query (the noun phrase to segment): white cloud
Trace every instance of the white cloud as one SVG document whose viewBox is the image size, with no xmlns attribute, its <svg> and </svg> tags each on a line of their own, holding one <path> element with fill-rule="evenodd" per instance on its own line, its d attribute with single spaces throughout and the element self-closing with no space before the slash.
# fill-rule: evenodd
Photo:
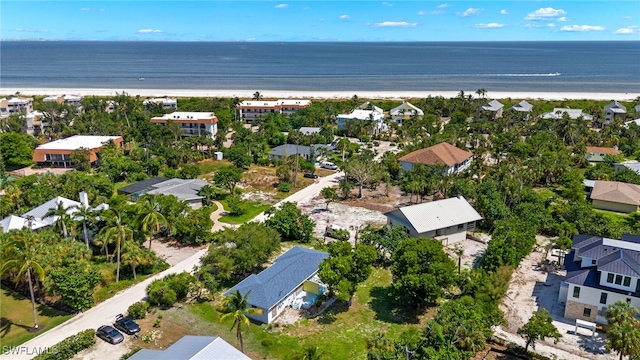
<svg viewBox="0 0 640 360">
<path fill-rule="evenodd" d="M 583 25 L 566 25 L 561 28 L 560 31 L 571 32 L 580 32 L 597 31 L 601 31 L 605 30 L 605 28 L 601 26 Z"/>
<path fill-rule="evenodd" d="M 622 20 L 630 20 L 633 18 L 630 16 L 625 16 L 620 19 Z"/>
<path fill-rule="evenodd" d="M 508 14 L 508 11 L 504 9 L 502 9 L 501 11 L 500 9 L 500 14 L 504 15 Z"/>
<path fill-rule="evenodd" d="M 566 22 L 570 20 L 568 18 L 563 16 L 564 17 L 560 17 L 555 21 L 562 22 Z"/>
<path fill-rule="evenodd" d="M 630 26 L 622 28 L 617 29 L 613 34 L 633 34 L 638 33 L 638 26 L 633 25 L 635 26 Z"/>
<path fill-rule="evenodd" d="M 254 41 L 257 39 L 255 38 L 249 38 L 245 39 L 245 41 Z"/>
<path fill-rule="evenodd" d="M 284 8 L 285 8 L 289 5 L 285 3 L 281 3 L 283 4 L 279 4 L 274 7 L 276 8 L 281 9 Z"/>
<path fill-rule="evenodd" d="M 554 26 L 555 28 L 555 23 L 550 23 L 546 25 L 548 26 L 547 27 L 553 28 Z"/>
<path fill-rule="evenodd" d="M 44 29 L 26 28 L 17 28 L 12 31 L 19 32 L 31 32 L 42 33 L 46 33 L 50 31 L 48 29 Z"/>
<path fill-rule="evenodd" d="M 561 9 L 555 9 L 551 7 L 546 8 L 541 8 L 537 10 L 526 15 L 525 20 L 548 20 L 552 18 L 558 17 L 566 14 L 565 10 Z"/>
<path fill-rule="evenodd" d="M 340 19 L 349 19 L 350 17 L 349 15 L 345 14 L 343 15 L 342 16 L 341 14 Z"/>
<path fill-rule="evenodd" d="M 384 6 L 388 6 L 390 7 L 394 5 L 393 3 L 386 2 L 382 2 L 383 7 Z"/>
<path fill-rule="evenodd" d="M 442 14 L 445 12 L 443 11 L 436 10 L 427 12 L 427 11 L 420 10 L 419 12 L 418 10 L 418 15 L 424 16 L 425 15 L 437 15 Z"/>
<path fill-rule="evenodd" d="M 449 6 L 449 5 L 448 3 L 444 3 L 439 5 L 438 4 L 437 8 L 445 8 Z"/>
<path fill-rule="evenodd" d="M 540 26 L 541 25 L 528 23 L 523 26 L 526 28 L 539 28 Z"/>
<path fill-rule="evenodd" d="M 376 27 L 413 27 L 417 26 L 417 23 L 408 23 L 404 21 L 397 22 L 391 21 L 383 21 L 385 22 L 378 23 L 374 23 L 373 26 Z"/>
<path fill-rule="evenodd" d="M 163 32 L 162 30 L 156 29 L 139 29 L 137 32 L 137 33 L 142 34 L 148 34 L 153 33 L 158 34 Z"/>
<path fill-rule="evenodd" d="M 87 7 L 84 7 L 79 10 L 84 11 L 86 12 L 91 10 L 91 9 Z"/>
<path fill-rule="evenodd" d="M 481 24 L 475 24 L 474 27 L 477 28 L 489 29 L 494 28 L 500 28 L 504 27 L 504 24 L 496 23 L 489 23 L 485 24 L 479 23 Z"/>
<path fill-rule="evenodd" d="M 477 15 L 482 10 L 479 8 L 469 8 L 463 12 L 458 12 L 457 15 L 459 16 L 466 17 L 472 15 Z"/>
</svg>

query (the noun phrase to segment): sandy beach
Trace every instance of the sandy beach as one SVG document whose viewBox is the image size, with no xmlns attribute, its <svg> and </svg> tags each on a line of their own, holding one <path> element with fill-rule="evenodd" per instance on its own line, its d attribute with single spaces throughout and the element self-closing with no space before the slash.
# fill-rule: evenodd
<svg viewBox="0 0 640 360">
<path fill-rule="evenodd" d="M 360 98 L 377 99 L 409 99 L 441 96 L 447 98 L 456 97 L 460 91 L 365 91 L 361 90 L 339 91 L 308 91 L 302 90 L 296 91 L 259 89 L 251 90 L 190 89 L 120 89 L 98 88 L 0 88 L 0 94 L 7 95 L 19 93 L 23 95 L 42 95 L 77 94 L 85 96 L 114 96 L 118 93 L 125 92 L 132 96 L 148 97 L 153 96 L 160 97 L 164 96 L 181 97 L 225 97 L 252 98 L 255 91 L 259 91 L 267 99 L 305 98 L 310 99 L 339 99 L 350 98 L 356 95 Z M 550 100 L 579 99 L 631 101 L 640 96 L 640 93 L 606 93 L 584 92 L 529 92 L 487 91 L 485 97 L 496 99 L 531 99 Z M 476 97 L 475 90 L 464 90 L 465 94 L 471 94 Z"/>
</svg>

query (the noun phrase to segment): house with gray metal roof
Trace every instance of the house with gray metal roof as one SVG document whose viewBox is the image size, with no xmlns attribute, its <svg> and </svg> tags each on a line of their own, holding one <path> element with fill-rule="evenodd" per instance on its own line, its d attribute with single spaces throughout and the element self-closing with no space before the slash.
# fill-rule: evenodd
<svg viewBox="0 0 640 360">
<path fill-rule="evenodd" d="M 614 164 L 614 171 L 617 172 L 627 169 L 632 171 L 639 175 L 640 175 L 640 162 L 639 162 L 635 160 L 630 160 L 632 161 L 626 161 L 619 163 Z"/>
<path fill-rule="evenodd" d="M 252 274 L 227 291 L 224 295 L 228 296 L 238 290 L 242 296 L 248 294 L 248 306 L 260 309 L 260 313 L 248 316 L 257 321 L 268 324 L 281 314 L 289 306 L 294 307 L 304 297 L 310 297 L 324 293 L 326 286 L 320 282 L 316 275 L 319 269 L 319 264 L 328 257 L 328 253 L 299 246 L 295 246 L 277 258 L 271 266 L 258 274 Z"/>
<path fill-rule="evenodd" d="M 285 144 L 273 148 L 268 157 L 272 160 L 282 160 L 287 157 L 296 155 L 296 153 L 303 159 L 313 162 L 317 161 L 324 153 L 328 153 L 336 147 L 329 145 L 316 144 L 309 146 L 298 145 L 292 144 Z"/>
<path fill-rule="evenodd" d="M 557 120 L 562 119 L 563 116 L 566 115 L 571 119 L 575 120 L 576 119 L 581 118 L 588 121 L 593 120 L 593 116 L 585 113 L 581 109 L 561 108 L 554 108 L 553 111 L 542 114 L 541 117 L 544 119 L 553 119 Z"/>
<path fill-rule="evenodd" d="M 605 119 L 604 124 L 608 124 L 612 122 L 616 117 L 623 118 L 626 116 L 627 108 L 615 100 L 605 106 L 604 109 L 605 115 Z"/>
<path fill-rule="evenodd" d="M 458 197 L 403 207 L 390 211 L 384 214 L 387 218 L 387 224 L 401 226 L 405 228 L 410 237 L 426 237 L 435 239 L 441 241 L 445 247 L 459 242 L 465 239 L 467 231 L 474 231 L 476 221 L 482 220 L 481 215 L 468 203 L 464 197 L 458 195 Z"/>
<path fill-rule="evenodd" d="M 136 201 L 145 194 L 149 194 L 172 195 L 177 197 L 181 201 L 186 201 L 191 207 L 196 208 L 201 207 L 204 197 L 199 195 L 200 189 L 210 183 L 199 179 L 183 179 L 159 177 L 153 177 L 118 189 L 118 193 L 128 196 L 130 201 Z"/>
<path fill-rule="evenodd" d="M 512 106 L 509 110 L 519 113 L 521 117 L 521 120 L 525 120 L 528 119 L 529 115 L 533 108 L 533 105 L 529 103 L 525 100 L 523 100 L 518 103 Z"/>
<path fill-rule="evenodd" d="M 185 336 L 164 350 L 159 350 L 143 349 L 128 358 L 132 360 L 233 360 L 250 360 L 250 358 L 218 336 Z"/>
<path fill-rule="evenodd" d="M 497 100 L 493 100 L 488 103 L 482 106 L 478 110 L 478 118 L 481 119 L 491 120 L 502 117 L 504 105 Z"/>
<path fill-rule="evenodd" d="M 608 306 L 618 301 L 630 302 L 635 308 L 640 308 L 640 235 L 630 235 L 624 234 L 620 240 L 586 235 L 575 235 L 570 253 L 565 257 L 564 266 L 567 272 L 566 278 L 561 284 L 558 298 L 559 302 L 565 304 L 564 317 L 572 320 L 576 319 L 603 324 L 607 323 L 604 313 Z"/>
</svg>

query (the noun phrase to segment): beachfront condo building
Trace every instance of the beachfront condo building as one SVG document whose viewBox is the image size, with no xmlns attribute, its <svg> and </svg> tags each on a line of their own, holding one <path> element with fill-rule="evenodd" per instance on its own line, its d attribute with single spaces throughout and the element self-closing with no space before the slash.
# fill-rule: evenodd
<svg viewBox="0 0 640 360">
<path fill-rule="evenodd" d="M 33 111 L 33 98 L 23 98 L 13 97 L 8 99 L 4 98 L 0 99 L 0 117 L 7 117 L 13 114 L 25 114 L 29 113 Z"/>
<path fill-rule="evenodd" d="M 166 98 L 150 98 L 152 99 L 147 99 L 143 101 L 143 105 L 146 109 L 147 108 L 149 104 L 154 104 L 161 105 L 164 110 L 177 110 L 177 101 L 176 99 Z"/>
<path fill-rule="evenodd" d="M 264 116 L 270 113 L 279 113 L 288 116 L 296 112 L 301 109 L 307 108 L 311 106 L 311 100 L 289 99 L 281 99 L 276 101 L 252 100 L 248 101 L 244 101 L 237 105 L 236 110 L 238 118 L 245 121 L 250 122 L 256 119 L 256 118 Z"/>
<path fill-rule="evenodd" d="M 79 109 L 82 105 L 81 100 L 82 102 L 83 96 L 79 95 L 70 95 L 62 94 L 64 95 L 60 95 L 45 97 L 42 102 L 54 102 L 60 104 L 65 104 L 73 106 Z"/>
<path fill-rule="evenodd" d="M 218 120 L 214 112 L 175 112 L 163 115 L 162 117 L 154 117 L 150 119 L 151 123 L 160 124 L 164 126 L 171 122 L 177 124 L 182 131 L 182 136 L 210 136 L 213 140 L 217 132 L 217 124 Z"/>
<path fill-rule="evenodd" d="M 92 164 L 98 160 L 97 154 L 101 148 L 111 141 L 113 141 L 117 148 L 121 148 L 123 140 L 122 136 L 94 136 L 76 135 L 67 138 L 50 142 L 36 147 L 32 158 L 34 162 L 41 166 L 48 166 L 69 168 L 75 166 L 70 156 L 74 150 L 84 149 L 89 151 L 89 162 Z"/>
</svg>

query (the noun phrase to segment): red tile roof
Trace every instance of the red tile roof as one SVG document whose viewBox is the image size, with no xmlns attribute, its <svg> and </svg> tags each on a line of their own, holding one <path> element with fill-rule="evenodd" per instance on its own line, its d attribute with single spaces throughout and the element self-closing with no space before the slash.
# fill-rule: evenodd
<svg viewBox="0 0 640 360">
<path fill-rule="evenodd" d="M 592 153 L 611 154 L 620 154 L 620 151 L 616 149 L 612 148 L 604 147 L 586 147 L 586 152 L 588 153 Z"/>
<path fill-rule="evenodd" d="M 400 158 L 399 161 L 407 162 L 415 164 L 418 163 L 428 165 L 441 165 L 452 166 L 456 164 L 461 163 L 468 159 L 473 155 L 472 153 L 458 148 L 452 145 L 443 142 L 433 146 L 412 152 Z"/>
</svg>

